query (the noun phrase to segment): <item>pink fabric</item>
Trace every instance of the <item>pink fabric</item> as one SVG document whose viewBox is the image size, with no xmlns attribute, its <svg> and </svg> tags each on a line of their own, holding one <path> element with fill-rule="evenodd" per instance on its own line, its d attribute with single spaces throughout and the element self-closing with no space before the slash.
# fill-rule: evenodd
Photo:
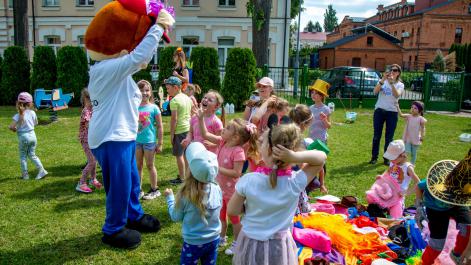
<svg viewBox="0 0 471 265">
<path fill-rule="evenodd" d="M 332 248 L 330 239 L 328 235 L 321 231 L 316 230 L 309 228 L 299 229 L 301 228 L 293 227 L 293 238 L 300 243 L 305 246 L 307 246 L 315 250 L 323 252 L 330 252 Z"/>
<path fill-rule="evenodd" d="M 389 213 L 392 218 L 397 219 L 403 216 L 404 206 L 404 200 L 401 200 L 400 202 L 393 205 L 394 206 L 389 207 Z"/>
<path fill-rule="evenodd" d="M 206 126 L 208 132 L 215 135 L 220 135 L 222 131 L 223 127 L 223 125 L 220 119 L 214 114 L 208 117 L 204 117 L 204 122 Z M 201 134 L 199 124 L 198 118 L 197 116 L 193 116 L 190 121 L 190 125 L 192 129 L 192 134 L 193 138 L 192 140 L 194 141 L 203 143 L 204 139 Z M 211 152 L 216 153 L 217 147 L 216 145 L 215 147 L 206 148 Z"/>
<path fill-rule="evenodd" d="M 414 117 L 413 115 L 409 115 L 405 116 L 406 124 L 403 135 L 403 141 L 406 143 L 410 143 L 414 145 L 419 145 L 421 144 L 420 137 L 421 137 L 420 132 L 420 127 L 425 124 L 426 120 L 423 116 L 418 116 Z"/>
<path fill-rule="evenodd" d="M 88 106 L 90 107 L 83 108 L 81 115 L 79 130 L 79 140 L 82 141 L 87 141 L 88 143 L 88 130 L 89 122 L 92 116 L 92 106 Z"/>
<path fill-rule="evenodd" d="M 224 142 L 222 142 L 219 147 L 217 153 L 218 164 L 220 168 L 221 167 L 228 169 L 234 169 L 234 162 L 244 162 L 246 158 L 245 159 L 245 154 L 244 149 L 240 146 L 232 146 L 230 147 L 226 146 Z M 216 180 L 221 188 L 223 196 L 223 199 L 229 200 L 232 196 L 235 191 L 235 186 L 239 178 L 236 178 L 225 176 L 219 173 L 216 178 Z"/>
<path fill-rule="evenodd" d="M 384 208 L 389 208 L 396 204 L 400 203 L 403 198 L 400 194 L 401 194 L 401 188 L 398 182 L 394 178 L 390 176 L 388 172 L 385 173 L 377 178 L 375 182 L 370 189 L 366 192 L 366 196 L 368 203 L 377 204 Z"/>
<path fill-rule="evenodd" d="M 455 264 L 450 257 L 450 254 L 453 249 L 455 245 L 456 239 L 459 231 L 456 228 L 456 224 L 455 220 L 451 219 L 450 220 L 446 240 L 444 248 L 438 257 L 435 261 L 434 265 L 442 265 Z"/>
<path fill-rule="evenodd" d="M 292 171 L 291 168 L 286 168 L 288 169 L 278 169 L 277 171 L 277 175 L 278 177 L 282 177 L 284 176 L 289 177 L 292 175 Z M 270 175 L 274 169 L 262 166 L 258 166 L 255 171 L 256 172 L 261 173 L 266 175 Z"/>
<path fill-rule="evenodd" d="M 335 209 L 333 205 L 328 203 L 320 203 L 319 202 L 311 204 L 311 208 L 318 212 L 323 212 L 331 214 L 333 214 L 335 213 Z"/>
</svg>

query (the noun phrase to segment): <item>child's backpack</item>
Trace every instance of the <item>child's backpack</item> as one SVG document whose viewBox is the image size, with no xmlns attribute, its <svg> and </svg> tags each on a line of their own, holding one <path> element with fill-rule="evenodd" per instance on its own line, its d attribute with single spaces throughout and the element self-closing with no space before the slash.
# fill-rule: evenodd
<svg viewBox="0 0 471 265">
<path fill-rule="evenodd" d="M 426 246 L 426 244 L 421 235 L 420 229 L 418 227 L 414 219 L 408 219 L 398 225 L 392 226 L 389 230 L 388 237 L 398 246 L 392 250 L 398 254 L 398 261 L 404 261 L 407 257 L 414 256 L 418 251 L 422 251 Z"/>
</svg>

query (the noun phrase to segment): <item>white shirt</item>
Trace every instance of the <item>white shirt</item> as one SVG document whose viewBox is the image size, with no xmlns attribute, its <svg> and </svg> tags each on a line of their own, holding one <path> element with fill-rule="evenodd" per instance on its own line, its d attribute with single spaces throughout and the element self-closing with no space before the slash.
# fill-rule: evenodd
<svg viewBox="0 0 471 265">
<path fill-rule="evenodd" d="M 150 62 L 154 51 L 157 47 L 163 33 L 163 29 L 159 25 L 154 25 L 149 30 L 144 38 L 141 42 L 130 54 L 120 57 L 101 61 L 90 67 L 90 79 L 88 87 L 93 108 L 93 115 L 89 123 L 88 136 L 89 145 L 91 149 L 97 148 L 103 143 L 109 141 L 132 141 L 136 139 L 138 128 L 138 108 L 140 104 L 142 96 L 137 85 L 132 79 L 132 75 L 141 69 L 141 66 Z"/>
<path fill-rule="evenodd" d="M 402 192 L 404 193 L 408 190 L 410 182 L 411 182 L 411 176 L 408 175 L 408 168 L 413 165 L 412 164 L 408 162 L 405 162 L 404 164 L 398 165 L 403 174 L 403 178 L 402 183 L 399 183 Z M 397 180 L 399 179 L 398 172 L 391 172 L 390 175 Z M 392 161 L 391 163 L 390 161 L 390 167 L 394 166 L 393 165 Z"/>
<path fill-rule="evenodd" d="M 387 111 L 397 112 L 396 103 L 397 102 L 399 97 L 397 98 L 393 95 L 391 86 L 388 81 L 389 80 L 385 80 L 378 94 L 378 99 L 375 106 L 375 109 L 379 108 L 383 109 Z M 398 81 L 398 82 L 394 84 L 394 86 L 398 92 L 400 97 L 404 90 L 404 85 L 402 82 Z"/>
<path fill-rule="evenodd" d="M 277 178 L 277 186 L 273 189 L 269 181 L 269 176 L 261 173 L 249 173 L 240 178 L 236 185 L 236 192 L 246 198 L 245 205 L 245 214 L 241 222 L 243 231 L 249 238 L 262 241 L 268 240 L 276 233 L 282 231 L 286 231 L 290 228 L 292 221 L 298 202 L 300 193 L 304 190 L 307 184 L 307 177 L 302 170 L 293 172 L 291 176 L 282 176 Z"/>
<path fill-rule="evenodd" d="M 17 132 L 28 132 L 34 130 L 35 125 L 39 124 L 38 123 L 37 117 L 34 111 L 29 109 L 25 109 L 23 117 L 23 120 L 20 125 L 18 122 L 19 120 L 19 115 L 18 113 L 13 116 L 13 120 L 18 123 L 17 124 Z"/>
</svg>

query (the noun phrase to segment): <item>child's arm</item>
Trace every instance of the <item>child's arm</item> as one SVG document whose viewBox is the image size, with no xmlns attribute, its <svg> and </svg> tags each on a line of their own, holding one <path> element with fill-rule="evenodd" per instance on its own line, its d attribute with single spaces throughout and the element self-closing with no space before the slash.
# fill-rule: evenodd
<svg viewBox="0 0 471 265">
<path fill-rule="evenodd" d="M 399 116 L 402 118 L 406 118 L 408 116 L 407 114 L 403 114 L 401 110 L 398 102 L 396 102 L 395 105 L 398 111 Z"/>
<path fill-rule="evenodd" d="M 194 127 L 190 126 L 190 130 L 187 135 L 185 139 L 181 141 L 182 146 L 185 148 L 190 144 L 193 138 L 193 128 Z"/>
<path fill-rule="evenodd" d="M 218 144 L 222 141 L 222 137 L 209 133 L 204 122 L 204 114 L 202 109 L 199 109 L 197 113 L 200 130 L 200 132 L 203 138 L 213 143 Z"/>
<path fill-rule="evenodd" d="M 231 216 L 236 216 L 240 215 L 244 213 L 244 207 L 245 197 L 241 195 L 236 191 L 231 198 L 228 204 L 227 209 L 227 214 Z"/>
<path fill-rule="evenodd" d="M 17 121 L 13 120 L 8 127 L 11 131 L 16 132 L 17 130 Z"/>
<path fill-rule="evenodd" d="M 422 143 L 425 136 L 425 133 L 426 129 L 425 128 L 425 123 L 427 122 L 424 118 L 422 122 L 421 120 L 420 127 L 420 140 Z"/>
<path fill-rule="evenodd" d="M 219 167 L 219 173 L 223 174 L 222 175 L 234 178 L 238 178 L 241 177 L 242 173 L 242 169 L 243 167 L 244 161 L 234 161 L 234 168 L 232 169 L 227 169 L 223 167 Z"/>
<path fill-rule="evenodd" d="M 305 163 L 306 165 L 302 168 L 307 177 L 307 183 L 310 183 L 318 174 L 324 164 L 326 159 L 326 155 L 324 152 L 315 150 L 303 151 L 294 152 L 294 151 L 288 149 L 281 145 L 277 145 L 276 147 L 273 147 L 273 158 L 279 160 L 289 163 L 300 164 Z"/>
<path fill-rule="evenodd" d="M 167 188 L 164 193 L 165 194 L 168 206 L 169 215 L 170 215 L 172 221 L 178 222 L 183 220 L 184 213 L 183 212 L 179 207 L 175 207 L 175 200 L 174 195 L 172 189 L 169 189 Z"/>
<path fill-rule="evenodd" d="M 175 135 L 176 125 L 178 117 L 178 114 L 176 109 L 176 107 L 174 111 L 172 108 L 171 114 L 170 129 L 171 142 L 173 145 L 173 140 Z"/>
<path fill-rule="evenodd" d="M 320 118 L 322 122 L 324 127 L 327 129 L 331 128 L 331 126 L 330 115 L 327 115 L 322 112 L 321 111 L 319 118 L 320 116 Z"/>
<path fill-rule="evenodd" d="M 160 113 L 159 113 L 155 115 L 155 119 L 158 133 L 158 142 L 156 148 L 156 153 L 161 153 L 163 144 L 163 127 L 162 118 Z"/>
<path fill-rule="evenodd" d="M 173 73 L 173 75 L 180 79 L 182 82 L 183 83 L 188 83 L 189 81 L 189 72 L 185 67 L 182 72 L 183 75 L 179 75 L 177 71 L 174 70 Z"/>
<path fill-rule="evenodd" d="M 267 112 L 268 110 L 268 105 L 275 100 L 277 99 L 275 98 L 277 97 L 273 96 L 264 101 L 263 103 L 256 111 L 252 117 L 251 123 L 258 124 L 262 118 Z"/>
<path fill-rule="evenodd" d="M 416 174 L 414 170 L 414 167 L 412 165 L 407 168 L 407 173 L 410 177 L 411 176 L 413 182 L 413 186 L 410 186 L 404 195 L 407 195 L 412 194 L 417 186 L 417 185 L 420 180 L 418 176 Z"/>
</svg>

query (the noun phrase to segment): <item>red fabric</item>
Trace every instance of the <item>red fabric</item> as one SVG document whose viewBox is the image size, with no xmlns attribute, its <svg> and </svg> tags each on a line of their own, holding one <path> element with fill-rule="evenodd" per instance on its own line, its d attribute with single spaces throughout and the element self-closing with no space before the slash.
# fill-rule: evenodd
<svg viewBox="0 0 471 265">
<path fill-rule="evenodd" d="M 422 265 L 432 265 L 437 257 L 438 257 L 441 251 L 436 250 L 432 248 L 429 246 L 427 246 L 422 256 Z"/>
<path fill-rule="evenodd" d="M 371 227 L 375 228 L 379 226 L 374 222 L 372 221 L 367 217 L 365 216 L 360 216 L 360 217 L 348 220 L 348 222 L 355 225 L 359 228 L 367 227 Z"/>
<path fill-rule="evenodd" d="M 220 213 L 220 220 L 226 222 L 227 220 L 227 208 L 228 200 L 224 199 L 223 198 L 223 202 L 222 207 Z M 232 224 L 239 224 L 240 222 L 240 217 L 238 216 L 229 216 L 229 218 Z"/>
<path fill-rule="evenodd" d="M 467 245 L 469 241 L 471 232 L 468 226 L 467 231 L 465 236 L 458 234 L 455 247 L 453 251 L 456 254 L 461 255 L 467 246 Z"/>
</svg>

